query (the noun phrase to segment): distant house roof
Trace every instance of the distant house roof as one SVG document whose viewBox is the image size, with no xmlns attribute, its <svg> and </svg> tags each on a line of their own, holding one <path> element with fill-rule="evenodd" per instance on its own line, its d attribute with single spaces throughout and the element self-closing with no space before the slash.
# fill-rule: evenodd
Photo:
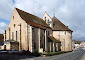
<svg viewBox="0 0 85 60">
<path fill-rule="evenodd" d="M 49 37 L 50 41 L 60 43 L 60 41 L 56 39 L 52 36 L 48 36 L 48 39 Z"/>
<path fill-rule="evenodd" d="M 61 22 L 54 16 L 52 19 L 53 21 L 53 30 L 64 31 L 73 31 L 71 30 Z"/>
<path fill-rule="evenodd" d="M 0 34 L 0 45 L 1 47 L 4 43 L 4 38 L 3 34 Z"/>
<path fill-rule="evenodd" d="M 0 41 L 4 41 L 4 37 L 3 34 L 0 34 Z"/>
<path fill-rule="evenodd" d="M 24 21 L 27 21 L 25 22 L 33 26 L 38 27 L 43 29 L 50 28 L 50 27 L 48 24 L 47 25 L 45 21 L 38 17 L 26 12 L 21 10 L 17 8 L 16 9 L 20 16 Z"/>
</svg>

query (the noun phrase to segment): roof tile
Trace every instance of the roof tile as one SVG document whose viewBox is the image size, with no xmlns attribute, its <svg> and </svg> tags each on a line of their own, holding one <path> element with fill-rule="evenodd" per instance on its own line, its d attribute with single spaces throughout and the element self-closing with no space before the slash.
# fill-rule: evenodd
<svg viewBox="0 0 85 60">
<path fill-rule="evenodd" d="M 61 31 L 59 30 L 66 31 L 73 31 L 71 30 L 61 22 L 54 16 L 52 19 L 53 21 L 53 26 L 54 24 L 53 29 L 54 30 L 58 30 Z"/>
<path fill-rule="evenodd" d="M 48 36 L 49 39 L 53 42 L 61 43 L 60 42 L 60 41 L 56 39 L 52 36 Z"/>
<path fill-rule="evenodd" d="M 21 10 L 17 8 L 16 9 L 22 19 L 26 21 L 27 23 L 32 25 L 36 27 L 45 28 L 49 28 L 51 27 L 47 24 L 46 23 L 45 21 L 38 17 L 26 12 Z"/>
</svg>

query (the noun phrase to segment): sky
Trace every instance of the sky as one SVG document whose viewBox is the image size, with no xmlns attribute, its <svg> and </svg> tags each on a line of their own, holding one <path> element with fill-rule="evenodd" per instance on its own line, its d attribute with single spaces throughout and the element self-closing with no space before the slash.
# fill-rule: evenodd
<svg viewBox="0 0 85 60">
<path fill-rule="evenodd" d="M 41 18 L 42 18 L 43 15 L 45 11 L 52 17 L 54 16 L 54 12 L 55 14 L 55 16 L 62 22 L 72 30 L 73 30 L 73 39 L 82 41 L 85 40 L 85 0 L 0 0 L 0 33 L 3 34 L 4 32 L 4 31 L 9 23 L 14 7 L 16 7 L 23 10 L 27 12 L 35 15 Z"/>
</svg>

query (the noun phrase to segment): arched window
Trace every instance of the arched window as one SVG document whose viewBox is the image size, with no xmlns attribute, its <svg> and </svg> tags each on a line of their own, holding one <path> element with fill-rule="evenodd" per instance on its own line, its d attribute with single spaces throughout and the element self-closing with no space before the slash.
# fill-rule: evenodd
<svg viewBox="0 0 85 60">
<path fill-rule="evenodd" d="M 14 32 L 12 32 L 12 40 L 14 40 Z"/>
<path fill-rule="evenodd" d="M 17 40 L 17 30 L 16 32 L 16 42 Z"/>
<path fill-rule="evenodd" d="M 13 18 L 14 20 L 14 15 Z"/>
<path fill-rule="evenodd" d="M 14 23 L 14 29 L 16 25 Z"/>
</svg>

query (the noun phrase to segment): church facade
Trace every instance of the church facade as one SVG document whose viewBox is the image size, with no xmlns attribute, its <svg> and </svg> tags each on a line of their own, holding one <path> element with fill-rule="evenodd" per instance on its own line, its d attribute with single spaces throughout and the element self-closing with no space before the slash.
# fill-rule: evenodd
<svg viewBox="0 0 85 60">
<path fill-rule="evenodd" d="M 42 19 L 29 13 L 28 13 L 17 8 L 14 8 L 10 21 L 8 26 L 7 27 L 6 31 L 5 29 L 4 38 L 4 44 L 2 48 L 2 49 L 11 50 L 9 49 L 24 50 L 29 50 L 31 52 L 43 52 L 41 53 L 46 52 L 52 52 L 59 51 L 61 50 L 60 45 L 61 47 L 61 41 L 57 39 L 54 37 L 53 36 L 53 32 L 51 27 Z"/>
</svg>

